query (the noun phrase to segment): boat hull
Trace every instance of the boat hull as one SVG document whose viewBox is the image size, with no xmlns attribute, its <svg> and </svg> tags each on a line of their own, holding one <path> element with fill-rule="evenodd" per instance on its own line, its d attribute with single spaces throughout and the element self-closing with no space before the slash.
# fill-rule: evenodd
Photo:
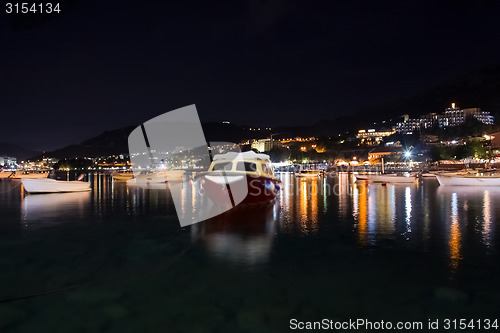
<svg viewBox="0 0 500 333">
<path fill-rule="evenodd" d="M 203 183 L 202 190 L 213 203 L 220 205 L 227 205 L 229 196 L 235 205 L 240 204 L 246 204 L 266 202 L 272 201 L 277 195 L 280 189 L 280 180 L 269 177 L 240 174 L 216 175 L 207 174 L 203 176 Z M 238 193 L 234 193 L 234 189 L 238 189 L 241 193 L 241 189 L 248 189 L 244 198 L 238 198 Z"/>
<path fill-rule="evenodd" d="M 25 190 L 29 193 L 52 193 L 75 192 L 82 192 L 91 190 L 89 182 L 73 181 L 60 181 L 52 179 L 23 179 L 21 180 Z"/>
<path fill-rule="evenodd" d="M 486 177 L 464 176 L 457 176 L 437 175 L 436 177 L 438 181 L 441 186 L 496 186 L 500 186 L 500 177 Z"/>
</svg>

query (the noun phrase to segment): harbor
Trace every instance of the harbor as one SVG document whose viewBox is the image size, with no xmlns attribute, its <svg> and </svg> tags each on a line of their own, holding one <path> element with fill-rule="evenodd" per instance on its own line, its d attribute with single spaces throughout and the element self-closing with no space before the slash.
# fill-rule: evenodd
<svg viewBox="0 0 500 333">
<path fill-rule="evenodd" d="M 18 179 L 0 182 L 2 221 L 2 249 L 10 255 L 0 260 L 1 284 L 10 286 L 0 294 L 4 304 L 0 316 L 15 313 L 8 326 L 22 332 L 43 323 L 54 330 L 82 327 L 82 323 L 68 320 L 74 312 L 93 314 L 84 327 L 94 331 L 109 327 L 118 331 L 124 324 L 143 329 L 162 327 L 191 330 L 200 325 L 214 329 L 222 324 L 229 330 L 264 327 L 279 331 L 290 316 L 308 316 L 310 312 L 346 319 L 349 314 L 361 311 L 369 318 L 401 319 L 427 317 L 444 318 L 457 311 L 468 317 L 497 315 L 496 297 L 500 291 L 495 285 L 500 239 L 498 223 L 500 194 L 496 187 L 440 186 L 436 179 L 423 179 L 412 184 L 379 184 L 356 180 L 352 173 L 341 173 L 313 178 L 298 178 L 289 172 L 278 175 L 282 188 L 276 200 L 265 206 L 246 208 L 180 229 L 171 196 L 165 186 L 132 187 L 105 174 L 89 174 L 91 192 L 26 195 Z M 163 318 L 164 322 L 137 323 L 149 313 Z M 174 309 L 191 318 L 200 316 L 196 322 L 186 323 Z M 395 293 L 383 293 L 385 307 L 378 306 L 383 288 L 390 288 Z M 47 323 L 45 318 L 56 309 L 59 318 Z M 235 310 L 233 303 L 237 298 L 244 303 Z M 269 310 L 275 313 L 271 320 L 268 316 Z"/>
<path fill-rule="evenodd" d="M 0 333 L 144 333 L 437 332 L 498 332 L 500 328 L 500 120 L 499 2 L 347 1 L 295 1 L 255 0 L 216 2 L 162 1 L 67 1 L 37 3 L 6 2 L 0 32 L 2 43 L 0 91 L 0 252 Z"/>
</svg>

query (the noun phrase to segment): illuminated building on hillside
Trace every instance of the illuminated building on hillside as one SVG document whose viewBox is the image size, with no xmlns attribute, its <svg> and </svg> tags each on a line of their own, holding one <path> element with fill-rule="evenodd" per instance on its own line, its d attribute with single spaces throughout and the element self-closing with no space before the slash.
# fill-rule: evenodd
<svg viewBox="0 0 500 333">
<path fill-rule="evenodd" d="M 405 115 L 403 121 L 397 124 L 397 132 L 404 134 L 412 134 L 423 129 L 426 129 L 436 127 L 440 127 L 440 128 L 457 126 L 462 124 L 469 118 L 474 118 L 482 123 L 490 125 L 494 123 L 494 118 L 489 111 L 483 111 L 480 107 L 463 109 L 457 107 L 455 103 L 452 103 L 450 108 L 447 108 L 443 114 L 431 113 L 423 115 L 418 118 L 411 118 L 407 115 Z"/>
</svg>

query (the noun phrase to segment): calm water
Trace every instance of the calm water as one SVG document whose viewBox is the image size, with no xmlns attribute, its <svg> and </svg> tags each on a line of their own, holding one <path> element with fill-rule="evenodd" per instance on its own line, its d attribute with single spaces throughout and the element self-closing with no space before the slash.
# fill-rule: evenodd
<svg viewBox="0 0 500 333">
<path fill-rule="evenodd" d="M 499 265 L 500 225 L 500 189 L 442 188 L 433 179 L 412 185 L 355 184 L 350 175 L 317 179 L 299 179 L 283 174 L 283 190 L 275 203 L 266 207 L 243 207 L 230 214 L 186 228 L 180 228 L 168 191 L 160 187 L 149 189 L 130 187 L 102 175 L 92 176 L 93 192 L 86 193 L 25 195 L 18 181 L 0 181 L 0 299 L 0 331 L 34 332 L 289 332 L 289 319 L 307 320 L 365 318 L 373 320 L 424 320 L 438 318 L 496 318 L 500 309 Z"/>
</svg>

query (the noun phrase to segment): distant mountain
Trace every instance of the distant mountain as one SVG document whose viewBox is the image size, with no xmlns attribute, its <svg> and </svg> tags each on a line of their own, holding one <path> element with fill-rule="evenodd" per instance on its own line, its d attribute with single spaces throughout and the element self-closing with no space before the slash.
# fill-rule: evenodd
<svg viewBox="0 0 500 333">
<path fill-rule="evenodd" d="M 56 158 L 93 157 L 125 154 L 129 154 L 128 145 L 128 136 L 136 126 L 130 126 L 110 131 L 107 131 L 95 137 L 86 140 L 78 144 L 74 144 L 49 152 L 44 153 L 44 156 Z M 251 131 L 249 126 L 242 126 L 230 123 L 213 122 L 211 123 L 203 123 L 202 126 L 207 142 L 240 142 L 247 139 L 254 138 L 268 138 L 273 132 L 276 138 L 281 137 L 309 136 L 314 134 L 314 128 L 310 126 L 284 127 L 273 128 L 273 131 L 265 130 L 263 127 L 261 131 L 255 130 Z M 38 159 L 43 155 L 38 155 Z"/>
<path fill-rule="evenodd" d="M 18 161 L 25 160 L 41 153 L 36 151 L 35 151 L 24 148 L 10 143 L 4 142 L 0 142 L 0 156 L 16 157 Z"/>
<path fill-rule="evenodd" d="M 312 126 L 312 130 L 315 135 L 326 135 L 331 136 L 366 128 L 380 128 L 394 126 L 405 113 L 413 117 L 433 112 L 441 113 L 454 102 L 459 107 L 464 108 L 479 107 L 486 111 L 490 111 L 498 124 L 500 120 L 500 65 L 489 65 L 433 86 L 409 97 L 400 99 L 387 103 L 363 108 L 351 116 L 346 116 L 333 119 L 327 119 L 319 121 Z"/>
<path fill-rule="evenodd" d="M 415 116 L 432 112 L 441 113 L 453 102 L 462 108 L 480 107 L 486 111 L 490 111 L 497 119 L 500 114 L 500 65 L 489 65 L 454 78 L 433 86 L 415 95 L 408 98 L 398 100 L 388 104 L 364 108 L 357 113 L 358 119 L 365 119 L 370 121 L 385 120 L 392 118 L 397 118 L 404 114 Z"/>
<path fill-rule="evenodd" d="M 274 126 L 270 132 L 263 129 L 259 131 L 251 130 L 249 126 L 242 126 L 226 123 L 203 123 L 202 125 L 207 141 L 219 141 L 238 142 L 251 138 L 268 138 L 272 132 L 275 138 L 303 136 L 335 136 L 363 128 L 378 127 L 389 127 L 395 124 L 403 114 L 415 116 L 432 112 L 441 113 L 453 102 L 462 108 L 479 107 L 492 113 L 498 122 L 500 115 L 500 65 L 490 65 L 468 73 L 434 86 L 408 98 L 400 99 L 386 104 L 364 108 L 353 115 L 330 119 L 318 120 L 314 125 L 282 126 Z M 46 154 L 46 156 L 59 158 L 85 156 L 103 156 L 117 154 L 128 154 L 128 136 L 135 127 L 131 126 L 105 132 L 100 135 L 77 144 L 71 145 Z"/>
<path fill-rule="evenodd" d="M 128 136 L 136 126 L 129 126 L 122 128 L 104 132 L 97 136 L 86 140 L 78 144 L 73 144 L 56 150 L 51 152 L 47 152 L 43 155 L 50 157 L 61 159 L 62 158 L 85 157 L 93 157 L 124 154 L 128 154 Z"/>
</svg>

